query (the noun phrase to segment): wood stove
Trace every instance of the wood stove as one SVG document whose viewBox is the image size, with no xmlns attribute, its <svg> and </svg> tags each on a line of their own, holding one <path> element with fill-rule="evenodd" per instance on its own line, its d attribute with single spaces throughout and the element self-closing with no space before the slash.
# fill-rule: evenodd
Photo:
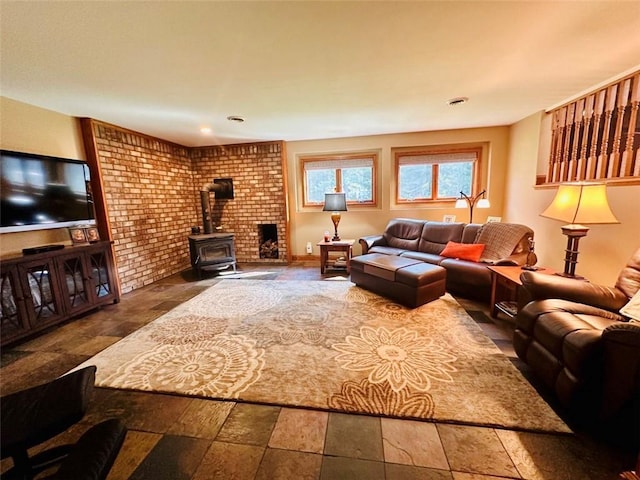
<svg viewBox="0 0 640 480">
<path fill-rule="evenodd" d="M 231 266 L 236 272 L 236 262 L 234 242 L 234 235 L 227 233 L 211 233 L 207 234 L 195 234 L 189 236 L 189 243 L 191 264 L 198 274 L 199 279 L 203 270 L 207 269 L 218 270 L 222 270 Z"/>
</svg>

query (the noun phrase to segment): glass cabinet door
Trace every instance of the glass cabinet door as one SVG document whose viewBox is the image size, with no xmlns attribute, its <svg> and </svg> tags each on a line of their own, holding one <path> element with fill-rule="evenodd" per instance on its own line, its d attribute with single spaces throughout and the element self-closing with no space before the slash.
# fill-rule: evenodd
<svg viewBox="0 0 640 480">
<path fill-rule="evenodd" d="M 63 298 L 69 313 L 76 313 L 88 309 L 92 307 L 93 301 L 91 286 L 89 281 L 88 268 L 84 260 L 85 255 L 81 253 L 77 254 L 62 256 L 57 259 L 61 278 Z"/>
<path fill-rule="evenodd" d="M 90 275 L 91 285 L 95 295 L 101 302 L 111 298 L 115 298 L 115 289 L 110 266 L 112 263 L 110 260 L 110 252 L 106 249 L 101 249 L 89 253 Z"/>
<path fill-rule="evenodd" d="M 25 303 L 26 309 L 29 313 L 29 322 L 32 328 L 38 328 L 47 324 L 54 323 L 63 316 L 63 307 L 60 302 L 58 284 L 54 274 L 55 270 L 52 266 L 53 260 L 49 259 L 38 262 L 30 262 L 19 266 L 20 270 L 22 271 L 21 280 L 27 283 L 22 285 L 23 290 L 25 293 Z"/>
<path fill-rule="evenodd" d="M 17 267 L 15 266 L 0 270 L 0 330 L 3 344 L 9 342 L 12 338 L 17 337 L 29 329 L 29 325 L 24 308 L 24 300 L 17 277 Z"/>
</svg>

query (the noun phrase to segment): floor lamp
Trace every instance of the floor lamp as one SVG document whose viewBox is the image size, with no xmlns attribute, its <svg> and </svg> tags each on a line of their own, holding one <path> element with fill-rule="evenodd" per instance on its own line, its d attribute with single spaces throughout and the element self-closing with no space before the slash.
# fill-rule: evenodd
<svg viewBox="0 0 640 480">
<path fill-rule="evenodd" d="M 489 200 L 485 198 L 486 190 L 484 190 L 474 197 L 470 197 L 461 191 L 460 192 L 461 197 L 457 199 L 455 204 L 455 208 L 464 208 L 468 206 L 470 212 L 469 223 L 473 223 L 473 209 L 477 203 L 477 208 L 489 208 L 490 204 Z"/>
<path fill-rule="evenodd" d="M 595 183 L 579 182 L 577 183 L 568 183 L 559 185 L 556 195 L 552 202 L 540 216 L 570 223 L 561 227 L 562 233 L 567 236 L 567 247 L 565 251 L 565 262 L 563 276 L 573 278 L 584 278 L 575 275 L 578 253 L 578 245 L 580 238 L 586 236 L 589 229 L 585 224 L 609 224 L 620 223 L 610 209 L 607 198 L 605 183 Z"/>
<path fill-rule="evenodd" d="M 340 212 L 347 211 L 346 194 L 344 193 L 325 193 L 325 201 L 323 211 L 332 211 L 331 218 L 334 225 L 335 232 L 332 241 L 339 241 L 340 239 L 338 232 L 338 227 L 341 217 Z"/>
</svg>

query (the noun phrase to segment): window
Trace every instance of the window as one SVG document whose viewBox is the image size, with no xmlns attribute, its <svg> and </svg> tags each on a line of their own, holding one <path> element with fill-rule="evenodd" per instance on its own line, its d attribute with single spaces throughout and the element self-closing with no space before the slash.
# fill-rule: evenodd
<svg viewBox="0 0 640 480">
<path fill-rule="evenodd" d="M 545 178 L 536 183 L 557 183 L 586 180 L 609 180 L 637 182 L 640 172 L 640 118 L 638 106 L 640 99 L 640 72 L 636 72 L 616 82 L 559 107 L 549 112 L 552 117 L 552 134 L 550 158 Z"/>
<path fill-rule="evenodd" d="M 303 174 L 304 206 L 324 205 L 324 193 L 339 192 L 345 192 L 348 205 L 375 205 L 375 174 L 378 157 L 377 153 L 364 153 L 362 154 L 334 155 L 306 157 L 301 157 Z"/>
<path fill-rule="evenodd" d="M 404 203 L 446 201 L 456 199 L 461 191 L 473 195 L 477 181 L 478 166 L 481 155 L 481 148 L 466 148 L 468 149 L 434 150 L 404 150 L 395 152 L 397 186 L 396 203 Z"/>
</svg>

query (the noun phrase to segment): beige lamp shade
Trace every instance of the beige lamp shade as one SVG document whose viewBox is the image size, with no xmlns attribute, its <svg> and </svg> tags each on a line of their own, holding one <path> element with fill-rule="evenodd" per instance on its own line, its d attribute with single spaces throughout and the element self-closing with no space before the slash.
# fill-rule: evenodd
<svg viewBox="0 0 640 480">
<path fill-rule="evenodd" d="M 477 204 L 477 208 L 490 208 L 490 204 L 489 200 L 485 198 L 480 198 Z"/>
<path fill-rule="evenodd" d="M 605 224 L 620 223 L 611 210 L 609 206 L 606 191 L 606 185 L 602 183 L 588 183 L 581 182 L 563 184 L 559 186 L 555 197 L 552 202 L 540 216 L 567 222 L 571 224 Z"/>
</svg>

